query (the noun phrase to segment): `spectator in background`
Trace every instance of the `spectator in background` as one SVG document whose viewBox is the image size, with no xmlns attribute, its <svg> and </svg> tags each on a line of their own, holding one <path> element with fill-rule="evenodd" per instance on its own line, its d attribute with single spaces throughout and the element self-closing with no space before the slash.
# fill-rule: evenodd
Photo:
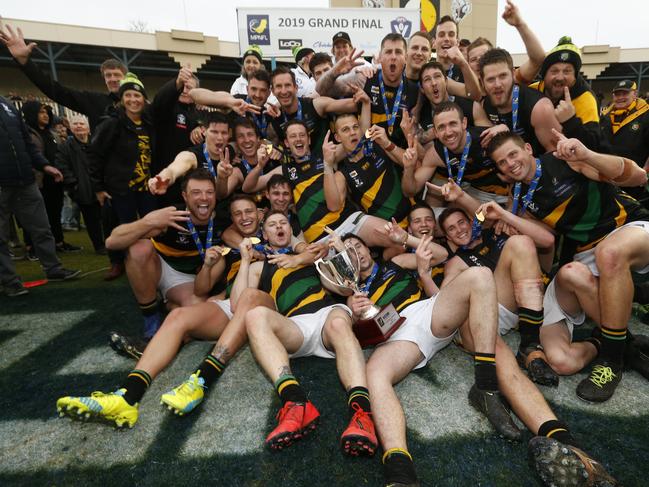
<svg viewBox="0 0 649 487">
<path fill-rule="evenodd" d="M 33 142 L 47 160 L 49 164 L 55 167 L 55 163 L 57 148 L 57 140 L 50 130 L 52 117 L 51 108 L 37 101 L 28 101 L 23 104 L 22 112 Z M 56 250 L 60 252 L 76 252 L 82 248 L 66 243 L 64 239 L 61 223 L 61 214 L 63 203 L 63 185 L 60 179 L 56 180 L 55 176 L 45 173 L 40 184 L 40 190 L 44 200 L 50 227 L 56 243 Z M 34 250 L 30 237 L 26 233 L 25 240 L 29 250 Z"/>
<path fill-rule="evenodd" d="M 9 237 L 8 232 L 10 215 L 14 214 L 20 223 L 32 236 L 34 248 L 48 279 L 53 282 L 71 279 L 79 275 L 80 270 L 70 270 L 63 268 L 56 255 L 54 239 L 51 232 L 43 199 L 37 187 L 33 169 L 37 169 L 49 175 L 55 180 L 62 181 L 62 175 L 38 150 L 32 141 L 28 128 L 11 102 L 0 96 L 0 282 L 7 296 L 14 297 L 29 293 L 16 273 L 7 245 Z"/>
<path fill-rule="evenodd" d="M 316 83 L 312 76 L 309 66 L 309 63 L 315 54 L 314 50 L 310 48 L 302 46 L 295 46 L 292 51 L 294 58 L 295 56 L 296 67 L 291 69 L 295 76 L 297 87 L 297 97 L 311 97 L 315 91 L 315 87 Z"/>
<path fill-rule="evenodd" d="M 77 204 L 83 215 L 88 235 L 92 241 L 95 252 L 102 255 L 106 253 L 103 232 L 101 226 L 101 208 L 93 191 L 90 179 L 86 153 L 89 146 L 89 127 L 87 119 L 81 115 L 73 115 L 71 123 L 71 128 L 73 136 L 68 138 L 66 142 L 60 145 L 57 153 L 56 164 L 63 174 L 65 187 L 72 201 Z"/>
<path fill-rule="evenodd" d="M 144 86 L 137 76 L 132 73 L 127 73 L 126 77 L 121 81 L 119 90 L 120 104 L 116 115 L 101 124 L 93 139 L 88 152 L 90 175 L 94 191 L 101 206 L 111 205 L 120 224 L 133 222 L 156 208 L 156 198 L 148 192 L 147 182 L 151 177 L 151 168 L 155 141 L 153 124 L 147 105 L 147 98 Z"/>
<path fill-rule="evenodd" d="M 233 95 L 247 95 L 247 88 L 249 76 L 256 71 L 260 69 L 265 69 L 262 58 L 263 57 L 263 53 L 261 49 L 258 45 L 252 45 L 243 53 L 242 64 L 243 62 L 241 74 L 234 82 L 231 87 L 230 92 Z"/>
<path fill-rule="evenodd" d="M 468 60 L 468 48 L 471 43 L 472 42 L 468 39 L 464 38 L 459 41 L 458 46 L 464 58 Z"/>
</svg>

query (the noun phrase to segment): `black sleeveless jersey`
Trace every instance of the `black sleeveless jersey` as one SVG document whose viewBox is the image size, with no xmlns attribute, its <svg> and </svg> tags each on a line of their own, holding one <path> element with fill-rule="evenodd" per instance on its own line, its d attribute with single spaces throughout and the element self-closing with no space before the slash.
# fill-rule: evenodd
<svg viewBox="0 0 649 487">
<path fill-rule="evenodd" d="M 594 181 L 571 169 L 567 163 L 548 153 L 540 157 L 542 171 L 538 185 L 531 202 L 526 211 L 553 228 L 557 234 L 563 235 L 577 244 L 576 251 L 579 252 L 593 247 L 612 231 L 626 223 L 639 220 L 649 220 L 649 211 L 645 209 L 634 199 L 610 183 Z M 528 186 L 522 183 L 520 200 L 528 192 Z"/>
<path fill-rule="evenodd" d="M 493 161 L 489 158 L 480 144 L 480 136 L 486 128 L 480 127 L 470 127 L 467 129 L 471 136 L 472 141 L 469 152 L 462 181 L 470 183 L 475 188 L 485 192 L 500 195 L 507 195 L 509 191 L 509 186 L 499 179 L 497 170 Z M 453 173 L 453 178 L 457 177 L 459 167 L 464 147 L 462 147 L 459 153 L 448 151 L 449 159 Z M 445 162 L 444 146 L 437 138 L 434 142 L 435 149 L 441 160 Z M 436 169 L 436 175 L 445 178 L 449 177 L 448 170 L 446 166 Z"/>
<path fill-rule="evenodd" d="M 324 227 L 328 226 L 335 229 L 339 225 L 352 213 L 347 204 L 337 212 L 330 212 L 327 206 L 324 193 L 324 164 L 321 158 L 313 157 L 305 162 L 296 162 L 293 158 L 282 165 L 283 174 L 288 180 L 292 188 L 297 216 L 305 238 L 306 242 L 310 243 L 327 236 Z"/>
<path fill-rule="evenodd" d="M 517 127 L 513 131 L 519 135 L 532 146 L 533 152 L 536 155 L 546 153 L 545 149 L 541 144 L 537 138 L 534 128 L 531 123 L 531 114 L 534 107 L 538 101 L 545 96 L 538 91 L 523 85 L 519 85 L 519 105 Z M 508 113 L 499 113 L 497 109 L 492 105 L 488 96 L 483 98 L 483 107 L 493 125 L 504 124 L 512 130 L 512 113 L 511 109 Z"/>
<path fill-rule="evenodd" d="M 368 156 L 364 155 L 359 161 L 353 162 L 346 158 L 338 164 L 338 169 L 344 176 L 348 186 L 351 200 L 363 209 L 367 214 L 385 219 L 389 221 L 393 216 L 399 224 L 406 220 L 411 206 L 411 201 L 403 195 L 401 188 L 401 178 L 393 161 L 389 159 L 381 148 L 374 143 L 372 153 Z"/>
<path fill-rule="evenodd" d="M 322 146 L 326 133 L 329 129 L 329 120 L 320 116 L 313 105 L 313 98 L 297 98 L 302 108 L 302 121 L 306 124 L 310 138 L 310 145 L 311 153 L 320 155 L 322 152 Z M 272 119 L 272 126 L 282 144 L 285 139 L 285 127 L 288 121 L 298 118 L 298 112 L 291 114 L 281 113 L 279 117 Z"/>
<path fill-rule="evenodd" d="M 508 238 L 506 234 L 496 235 L 493 229 L 489 229 L 482 232 L 482 241 L 476 247 L 468 249 L 458 248 L 454 253 L 459 257 L 470 267 L 487 267 L 494 272 L 503 248 Z"/>
<path fill-rule="evenodd" d="M 364 89 L 371 101 L 371 125 L 375 124 L 384 128 L 392 142 L 402 148 L 407 148 L 407 140 L 400 127 L 403 109 L 409 111 L 417 104 L 419 93 L 418 83 L 404 77 L 402 93 L 400 102 L 393 128 L 392 134 L 389 134 L 388 119 L 381 94 L 377 73 L 373 77 L 367 80 Z M 385 86 L 385 93 L 388 107 L 388 111 L 391 115 L 394 106 L 395 96 L 399 87 L 391 87 Z"/>
</svg>

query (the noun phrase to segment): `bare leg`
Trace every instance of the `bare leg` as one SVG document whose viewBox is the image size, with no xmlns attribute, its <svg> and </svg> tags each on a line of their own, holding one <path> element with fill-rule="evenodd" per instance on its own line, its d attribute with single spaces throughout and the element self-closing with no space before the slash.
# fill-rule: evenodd
<svg viewBox="0 0 649 487">
<path fill-rule="evenodd" d="M 597 354 L 597 350 L 594 344 L 585 341 L 579 342 L 573 342 L 569 329 L 563 321 L 555 324 L 543 326 L 540 333 L 541 338 L 541 342 L 544 348 L 548 362 L 557 373 L 563 375 L 571 375 L 580 371 L 594 359 Z"/>
<path fill-rule="evenodd" d="M 251 350 L 257 361 L 273 383 L 282 375 L 290 374 L 289 360 L 288 353 L 297 352 L 303 341 L 303 335 L 299 328 L 287 318 L 272 310 L 265 307 L 255 307 L 247 312 L 245 316 L 245 323 Z"/>
<path fill-rule="evenodd" d="M 396 341 L 379 346 L 372 354 L 367 364 L 367 377 L 372 403 L 373 417 L 382 447 L 386 451 L 393 448 L 407 449 L 405 416 L 399 400 L 392 386 L 399 382 L 424 358 L 416 344 L 405 341 Z"/>
<path fill-rule="evenodd" d="M 625 330 L 630 317 L 633 297 L 633 283 L 630 270 L 644 267 L 649 261 L 649 235 L 639 228 L 625 228 L 608 237 L 597 246 L 595 252 L 596 261 L 600 274 L 599 300 L 602 324 L 608 328 L 616 330 Z"/>
<path fill-rule="evenodd" d="M 129 247 L 125 264 L 126 271 L 131 288 L 138 303 L 149 303 L 156 299 L 157 291 L 157 287 L 161 274 L 160 259 L 154 248 L 152 243 L 148 240 L 141 239 Z"/>
<path fill-rule="evenodd" d="M 176 356 L 181 345 L 190 337 L 207 340 L 212 340 L 219 337 L 228 323 L 228 319 L 224 312 L 213 302 L 205 302 L 199 304 L 172 310 L 164 321 L 161 327 L 148 344 L 135 368 L 146 372 L 153 378 L 159 374 Z"/>
<path fill-rule="evenodd" d="M 264 292 L 256 289 L 247 288 L 240 296 L 233 317 L 220 335 L 219 339 L 211 354 L 223 363 L 227 363 L 246 342 L 247 338 L 245 323 L 245 316 L 248 311 L 258 306 L 264 306 L 271 310 L 275 310 L 275 304 L 271 296 Z"/>
<path fill-rule="evenodd" d="M 345 389 L 348 390 L 353 387 L 367 387 L 367 381 L 365 371 L 365 360 L 359 343 L 352 330 L 351 319 L 348 313 L 342 309 L 334 308 L 328 316 L 322 332 L 323 336 L 323 342 L 326 348 L 334 351 L 336 355 L 336 364 L 339 377 Z"/>
<path fill-rule="evenodd" d="M 188 306 L 205 301 L 205 299 L 197 297 L 194 293 L 194 286 L 193 282 L 187 282 L 174 287 L 168 290 L 165 297 L 167 301 L 167 307 L 172 310 L 176 307 Z"/>
</svg>

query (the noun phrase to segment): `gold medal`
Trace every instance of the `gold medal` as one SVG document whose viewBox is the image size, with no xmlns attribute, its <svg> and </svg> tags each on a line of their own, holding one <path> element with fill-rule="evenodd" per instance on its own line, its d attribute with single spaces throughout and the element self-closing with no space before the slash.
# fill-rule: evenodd
<svg viewBox="0 0 649 487">
<path fill-rule="evenodd" d="M 368 128 L 365 133 L 365 137 L 366 139 L 370 139 L 371 136 L 370 131 Z"/>
<path fill-rule="evenodd" d="M 485 220 L 485 216 L 483 212 L 481 211 L 478 212 L 477 211 L 475 215 L 477 219 L 480 223 L 483 223 Z"/>
<path fill-rule="evenodd" d="M 224 256 L 228 254 L 232 249 L 228 247 L 223 247 L 221 251 L 221 255 Z"/>
<path fill-rule="evenodd" d="M 266 151 L 269 156 L 272 153 L 273 149 L 273 144 L 267 144 L 266 147 Z"/>
<path fill-rule="evenodd" d="M 250 237 L 250 240 L 253 245 L 256 245 L 260 243 L 262 241 L 259 238 L 255 237 Z"/>
</svg>

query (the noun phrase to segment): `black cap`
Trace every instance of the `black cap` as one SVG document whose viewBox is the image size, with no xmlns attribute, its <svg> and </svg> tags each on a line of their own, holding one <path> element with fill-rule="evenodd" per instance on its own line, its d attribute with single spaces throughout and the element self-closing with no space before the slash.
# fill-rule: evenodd
<svg viewBox="0 0 649 487">
<path fill-rule="evenodd" d="M 621 91 L 629 91 L 636 90 L 637 86 L 635 82 L 631 80 L 625 80 L 618 82 L 614 87 L 612 91 L 612 92 Z"/>
<path fill-rule="evenodd" d="M 350 44 L 351 44 L 351 40 L 349 35 L 345 32 L 344 31 L 340 31 L 333 36 L 332 41 L 332 45 L 335 45 L 337 41 L 342 40 L 340 39 L 344 40 Z"/>
</svg>

